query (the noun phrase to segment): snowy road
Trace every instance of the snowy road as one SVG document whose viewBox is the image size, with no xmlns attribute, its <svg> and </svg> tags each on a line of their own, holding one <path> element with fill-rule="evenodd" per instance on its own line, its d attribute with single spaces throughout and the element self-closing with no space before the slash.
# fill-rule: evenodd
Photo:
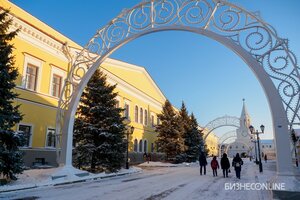
<svg viewBox="0 0 300 200">
<path fill-rule="evenodd" d="M 43 199 L 67 200 L 71 199 L 82 200 L 80 199 L 123 200 L 183 200 L 198 199 L 229 200 L 241 199 L 245 200 L 250 199 L 270 199 L 270 194 L 268 191 L 248 190 L 225 190 L 225 183 L 233 183 L 237 182 L 246 183 L 248 182 L 253 183 L 260 181 L 257 177 L 270 176 L 274 174 L 274 162 L 270 163 L 264 164 L 264 174 L 258 175 L 258 167 L 254 163 L 246 162 L 243 167 L 241 180 L 236 179 L 234 175 L 234 170 L 229 174 L 229 178 L 223 178 L 220 170 L 218 170 L 218 177 L 213 177 L 210 166 L 205 176 L 199 176 L 199 169 L 198 165 L 182 167 L 170 167 L 148 168 L 141 173 L 128 176 L 118 177 L 106 180 L 93 181 L 53 187 L 49 187 L 9 193 L 0 194 L 0 200 L 5 199 L 22 199 L 26 200 Z"/>
</svg>

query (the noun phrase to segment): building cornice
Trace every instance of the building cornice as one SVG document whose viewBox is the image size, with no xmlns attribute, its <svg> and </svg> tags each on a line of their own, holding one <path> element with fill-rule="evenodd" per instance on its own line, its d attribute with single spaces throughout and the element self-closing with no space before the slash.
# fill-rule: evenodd
<svg viewBox="0 0 300 200">
<path fill-rule="evenodd" d="M 115 75 L 109 71 L 103 68 L 102 67 L 103 72 L 107 75 L 107 82 L 112 85 L 118 84 L 117 85 L 116 87 L 128 94 L 136 98 L 141 100 L 159 110 L 160 110 L 162 109 L 162 105 L 163 103 L 146 94 L 130 84 L 125 81 L 119 77 Z"/>
</svg>

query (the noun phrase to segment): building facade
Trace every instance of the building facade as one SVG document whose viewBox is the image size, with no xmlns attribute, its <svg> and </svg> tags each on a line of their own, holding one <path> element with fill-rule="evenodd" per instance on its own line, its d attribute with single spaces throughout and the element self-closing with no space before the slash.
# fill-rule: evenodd
<svg viewBox="0 0 300 200">
<path fill-rule="evenodd" d="M 16 81 L 16 92 L 19 96 L 14 103 L 20 105 L 20 111 L 24 116 L 22 121 L 14 129 L 28 133 L 26 145 L 21 148 L 25 153 L 25 164 L 30 167 L 35 161 L 56 165 L 56 150 L 55 137 L 56 115 L 59 98 L 72 61 L 82 47 L 20 8 L 8 1 L 0 1 L 0 8 L 10 10 L 13 21 L 10 31 L 19 29 L 17 36 L 13 39 L 15 62 L 19 75 Z M 154 130 L 155 125 L 159 122 L 157 114 L 161 112 L 164 103 L 166 99 L 145 68 L 120 61 L 108 58 L 101 66 L 109 84 L 117 84 L 116 91 L 118 94 L 117 98 L 118 106 L 124 108 L 124 116 L 130 120 L 130 125 L 135 127 L 134 132 L 131 137 L 129 148 L 130 152 L 156 152 L 154 143 L 157 136 Z"/>
</svg>

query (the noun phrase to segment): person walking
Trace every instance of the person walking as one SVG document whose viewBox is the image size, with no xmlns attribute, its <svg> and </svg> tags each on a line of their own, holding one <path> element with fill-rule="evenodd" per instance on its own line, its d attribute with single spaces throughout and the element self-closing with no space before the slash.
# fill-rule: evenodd
<svg viewBox="0 0 300 200">
<path fill-rule="evenodd" d="M 230 167 L 230 163 L 226 153 L 224 153 L 222 158 L 221 159 L 221 169 L 223 170 L 223 174 L 224 178 L 227 177 L 228 177 L 228 171 Z"/>
<path fill-rule="evenodd" d="M 213 160 L 211 162 L 211 167 L 213 172 L 213 176 L 217 176 L 217 167 L 219 170 L 219 164 L 216 158 L 216 156 L 213 156 Z"/>
<path fill-rule="evenodd" d="M 241 167 L 243 164 L 243 162 L 239 155 L 239 153 L 237 153 L 233 160 L 232 165 L 234 168 L 236 173 L 236 177 L 239 179 L 240 179 L 241 171 Z"/>
<path fill-rule="evenodd" d="M 264 157 L 265 163 L 267 163 L 267 154 L 265 154 Z"/>
<path fill-rule="evenodd" d="M 200 170 L 200 175 L 202 175 L 202 167 L 204 170 L 204 175 L 206 175 L 206 168 L 207 162 L 206 158 L 205 153 L 201 152 L 199 156 L 199 160 Z"/>
</svg>

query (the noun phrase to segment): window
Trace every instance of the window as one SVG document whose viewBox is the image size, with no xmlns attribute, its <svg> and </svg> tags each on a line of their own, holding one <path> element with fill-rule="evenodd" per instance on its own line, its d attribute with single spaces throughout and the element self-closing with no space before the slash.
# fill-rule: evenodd
<svg viewBox="0 0 300 200">
<path fill-rule="evenodd" d="M 272 148 L 271 144 L 270 146 L 269 144 L 269 148 Z"/>
<path fill-rule="evenodd" d="M 126 102 L 124 108 L 124 117 L 128 119 L 129 119 L 129 106 Z"/>
<path fill-rule="evenodd" d="M 55 129 L 51 128 L 48 128 L 47 131 L 46 146 L 47 147 L 54 147 L 56 146 L 55 135 Z"/>
<path fill-rule="evenodd" d="M 144 109 L 140 108 L 140 123 L 143 124 L 143 110 Z"/>
<path fill-rule="evenodd" d="M 155 116 L 151 115 L 151 126 L 154 127 L 154 117 Z"/>
<path fill-rule="evenodd" d="M 264 148 L 264 145 L 262 145 L 262 148 Z"/>
<path fill-rule="evenodd" d="M 139 142 L 139 152 L 142 152 L 143 148 L 142 149 L 143 141 L 141 139 Z"/>
<path fill-rule="evenodd" d="M 151 151 L 153 154 L 154 150 L 154 143 L 151 143 Z"/>
<path fill-rule="evenodd" d="M 28 147 L 32 144 L 29 143 L 31 143 L 30 139 L 31 139 L 32 126 L 28 125 L 21 125 L 20 123 L 18 130 L 18 131 L 23 132 L 23 133 L 25 136 L 25 142 L 24 147 Z"/>
<path fill-rule="evenodd" d="M 116 100 L 115 107 L 118 108 L 119 108 L 120 103 L 119 100 Z"/>
<path fill-rule="evenodd" d="M 39 92 L 40 88 L 40 84 L 42 72 L 42 68 L 44 61 L 43 61 L 24 52 L 24 61 L 22 79 L 22 88 L 27 89 L 33 91 Z M 53 78 L 49 79 L 52 80 L 52 79 Z"/>
<path fill-rule="evenodd" d="M 138 106 L 135 106 L 135 122 L 138 123 L 138 114 L 139 110 L 138 112 Z"/>
<path fill-rule="evenodd" d="M 145 113 L 145 120 L 144 121 L 146 127 L 148 124 L 148 113 L 146 109 L 144 113 Z"/>
<path fill-rule="evenodd" d="M 134 151 L 137 152 L 138 150 L 138 140 L 136 138 L 134 141 Z"/>
<path fill-rule="evenodd" d="M 31 90 L 36 91 L 37 89 L 37 81 L 38 71 L 38 67 L 35 66 L 31 64 L 28 64 L 27 66 L 26 73 L 25 84 L 25 88 Z"/>
<path fill-rule="evenodd" d="M 52 96 L 59 97 L 61 93 L 62 81 L 62 77 L 58 75 L 54 74 L 53 73 L 52 84 Z"/>
<path fill-rule="evenodd" d="M 157 125 L 161 124 L 160 123 L 160 121 L 158 117 L 157 118 Z"/>
<path fill-rule="evenodd" d="M 144 152 L 147 152 L 147 148 L 148 150 L 147 145 L 147 141 L 145 139 L 144 144 Z"/>
<path fill-rule="evenodd" d="M 246 147 L 242 146 L 243 149 Z"/>
</svg>

